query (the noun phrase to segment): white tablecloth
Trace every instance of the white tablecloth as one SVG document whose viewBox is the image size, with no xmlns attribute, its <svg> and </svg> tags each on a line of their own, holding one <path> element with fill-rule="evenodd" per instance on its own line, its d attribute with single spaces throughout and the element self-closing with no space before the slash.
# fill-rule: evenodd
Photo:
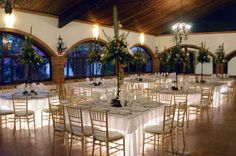
<svg viewBox="0 0 236 156">
<path fill-rule="evenodd" d="M 150 109 L 144 112 L 137 112 L 130 115 L 122 116 L 124 115 L 109 114 L 109 129 L 110 129 L 122 132 L 125 136 L 125 145 L 126 155 L 129 156 L 137 156 L 140 154 L 142 145 L 142 131 L 145 126 L 150 125 L 157 124 L 162 120 L 164 104 L 157 107 Z M 83 110 L 83 116 L 84 124 L 91 124 L 89 114 L 87 110 Z M 123 156 L 122 152 L 118 153 L 116 154 L 119 155 Z"/>
<path fill-rule="evenodd" d="M 34 111 L 35 113 L 35 120 L 36 128 L 40 128 L 41 126 L 41 110 L 46 107 L 48 107 L 48 98 L 46 93 L 44 94 L 39 94 L 38 96 L 29 98 L 28 103 L 28 109 Z M 2 93 L 0 96 L 0 109 L 7 110 L 5 109 L 12 110 L 13 110 L 13 105 L 11 97 L 12 93 L 10 92 L 8 93 L 3 95 Z M 27 129 L 27 128 L 26 124 L 23 124 L 22 127 L 22 129 Z M 9 126 L 9 128 L 13 128 L 13 124 Z M 31 124 L 31 128 L 33 125 L 34 124 Z"/>
</svg>

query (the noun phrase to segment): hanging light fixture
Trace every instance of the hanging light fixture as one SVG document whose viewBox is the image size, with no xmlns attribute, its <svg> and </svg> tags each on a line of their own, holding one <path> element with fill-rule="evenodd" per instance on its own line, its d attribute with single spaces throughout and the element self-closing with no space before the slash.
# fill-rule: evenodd
<svg viewBox="0 0 236 156">
<path fill-rule="evenodd" d="M 145 37 L 143 33 L 141 33 L 140 36 L 139 40 L 140 38 L 140 45 L 143 45 L 145 41 Z"/>
<path fill-rule="evenodd" d="M 175 40 L 177 44 L 182 42 L 182 40 L 186 40 L 191 31 L 191 25 L 184 22 L 178 22 L 172 26 L 172 30 L 174 35 L 175 35 Z M 182 7 L 182 0 L 180 0 L 181 14 L 181 21 L 182 19 L 182 12 L 183 14 Z"/>
<path fill-rule="evenodd" d="M 15 16 L 12 12 L 13 8 L 13 1 L 11 0 L 6 0 L 1 2 L 4 4 L 5 15 L 4 18 L 5 26 L 9 28 L 13 28 L 15 23 Z"/>
</svg>

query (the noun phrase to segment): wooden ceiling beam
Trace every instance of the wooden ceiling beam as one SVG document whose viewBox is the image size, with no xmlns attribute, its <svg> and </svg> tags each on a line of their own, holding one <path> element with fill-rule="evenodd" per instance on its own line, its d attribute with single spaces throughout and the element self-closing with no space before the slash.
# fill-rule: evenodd
<svg viewBox="0 0 236 156">
<path fill-rule="evenodd" d="M 69 8 L 60 15 L 59 16 L 58 27 L 61 28 L 69 23 L 74 20 L 79 18 L 81 16 L 88 12 L 90 10 L 96 7 L 96 3 L 98 3 L 98 0 L 81 0 L 80 2 L 73 6 L 74 7 Z"/>
</svg>

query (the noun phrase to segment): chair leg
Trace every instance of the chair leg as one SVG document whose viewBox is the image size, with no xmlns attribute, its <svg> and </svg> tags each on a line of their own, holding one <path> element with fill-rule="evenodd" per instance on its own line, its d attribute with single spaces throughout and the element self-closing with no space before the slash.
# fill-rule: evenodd
<svg viewBox="0 0 236 156">
<path fill-rule="evenodd" d="M 109 156 L 109 142 L 106 142 L 106 156 Z"/>
<path fill-rule="evenodd" d="M 21 131 L 21 117 L 19 117 L 19 121 L 20 129 Z"/>
<path fill-rule="evenodd" d="M 33 122 L 34 126 L 34 132 L 36 128 L 35 118 L 35 114 L 33 114 L 33 120 L 34 124 Z"/>
<path fill-rule="evenodd" d="M 82 155 L 85 155 L 85 149 L 84 142 L 85 142 L 84 139 L 86 138 L 82 137 L 81 142 L 82 151 Z"/>
<path fill-rule="evenodd" d="M 144 156 L 144 152 L 145 144 L 145 133 L 143 131 L 143 142 L 142 155 Z"/>
<path fill-rule="evenodd" d="M 70 139 L 69 150 L 69 156 L 71 155 L 72 146 L 73 136 L 71 135 L 72 136 L 68 139 Z"/>
<path fill-rule="evenodd" d="M 99 146 L 100 156 L 102 156 L 102 147 L 101 142 L 99 142 Z"/>
<path fill-rule="evenodd" d="M 92 152 L 92 156 L 94 156 L 95 144 L 95 139 L 93 139 L 93 143 Z"/>
<path fill-rule="evenodd" d="M 29 134 L 30 136 L 30 130 L 29 121 L 30 123 L 28 116 L 27 118 L 27 123 Z M 20 122 L 21 122 L 21 121 L 20 120 Z"/>
<path fill-rule="evenodd" d="M 55 134 L 56 132 L 54 130 L 53 135 L 53 140 L 52 149 L 52 153 L 54 153 L 55 140 Z"/>
<path fill-rule="evenodd" d="M 161 156 L 165 155 L 164 154 L 164 135 L 162 133 L 162 137 L 161 148 Z"/>
<path fill-rule="evenodd" d="M 125 156 L 125 136 L 123 139 L 123 150 L 124 156 Z"/>
<path fill-rule="evenodd" d="M 154 150 L 156 150 L 156 135 L 154 135 Z"/>
<path fill-rule="evenodd" d="M 16 117 L 14 115 L 14 127 L 13 132 L 17 131 L 16 130 Z"/>
<path fill-rule="evenodd" d="M 43 129 L 43 111 L 41 111 L 41 126 Z"/>
<path fill-rule="evenodd" d="M 51 113 L 48 113 L 49 115 L 48 127 L 48 131 L 50 131 L 50 123 L 51 117 Z"/>
</svg>

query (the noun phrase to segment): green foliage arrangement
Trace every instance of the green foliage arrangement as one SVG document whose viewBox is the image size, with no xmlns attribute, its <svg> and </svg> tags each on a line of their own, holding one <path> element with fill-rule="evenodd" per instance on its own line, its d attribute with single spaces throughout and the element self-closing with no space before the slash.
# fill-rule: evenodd
<svg viewBox="0 0 236 156">
<path fill-rule="evenodd" d="M 209 56 L 208 49 L 206 49 L 206 46 L 204 42 L 204 45 L 202 41 L 201 46 L 197 57 L 197 61 L 202 64 L 210 62 L 210 60 Z"/>
<path fill-rule="evenodd" d="M 33 47 L 32 42 L 32 41 L 31 37 L 27 37 L 27 35 L 21 44 L 21 46 L 19 56 L 19 62 L 22 64 L 33 64 L 38 65 L 42 63 L 43 63 L 43 59 L 42 58 Z"/>
<path fill-rule="evenodd" d="M 138 66 L 143 65 L 147 62 L 147 60 L 146 55 L 142 52 L 140 51 L 138 51 L 134 53 L 133 58 L 133 62 L 132 63 L 136 65 L 140 65 Z"/>
<path fill-rule="evenodd" d="M 18 59 L 20 63 L 24 65 L 28 65 L 28 69 L 27 76 L 28 82 L 31 83 L 32 79 L 32 73 L 30 73 L 30 66 L 31 68 L 37 66 L 38 66 L 43 63 L 43 59 L 42 58 L 37 52 L 34 48 L 33 45 L 31 37 L 26 36 L 22 43 L 21 42 L 20 52 L 18 56 Z"/>
<path fill-rule="evenodd" d="M 224 43 L 220 44 L 222 45 L 219 45 L 218 49 L 216 51 L 216 56 L 215 63 L 220 64 L 224 63 L 226 61 L 224 60 L 225 54 L 224 47 Z"/>
</svg>

